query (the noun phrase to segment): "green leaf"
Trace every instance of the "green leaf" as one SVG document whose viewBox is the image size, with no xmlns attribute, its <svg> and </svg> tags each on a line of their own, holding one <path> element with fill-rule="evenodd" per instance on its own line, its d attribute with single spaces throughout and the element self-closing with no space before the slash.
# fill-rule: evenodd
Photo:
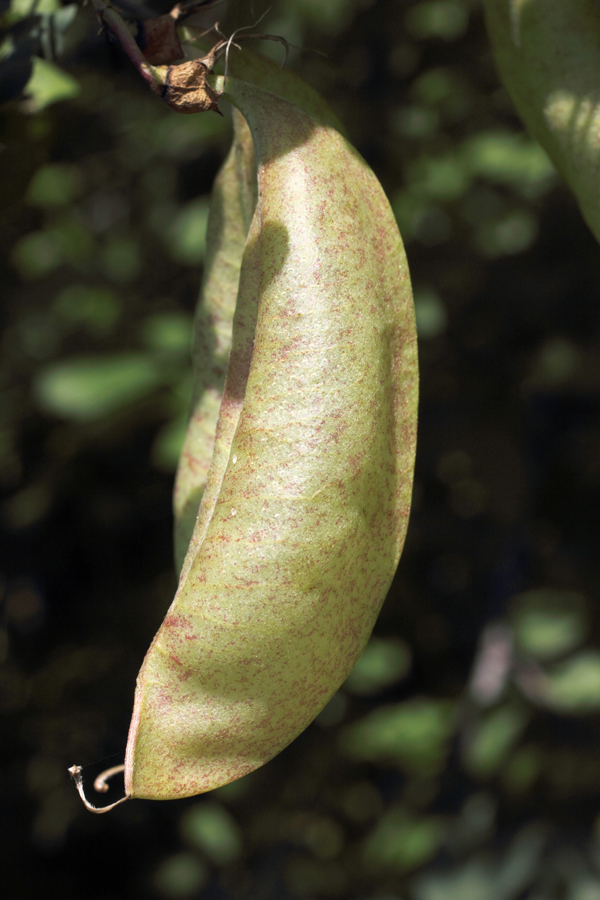
<svg viewBox="0 0 600 900">
<path fill-rule="evenodd" d="M 188 421 L 187 410 L 184 415 L 171 420 L 158 433 L 153 443 L 151 453 L 152 461 L 158 469 L 169 472 L 174 472 L 177 468 L 186 436 Z"/>
<path fill-rule="evenodd" d="M 79 96 L 81 89 L 79 84 L 75 78 L 52 63 L 35 56 L 32 75 L 25 88 L 25 93 L 29 98 L 27 102 L 27 108 L 29 112 L 38 112 L 54 103 Z"/>
<path fill-rule="evenodd" d="M 547 589 L 539 589 L 520 594 L 513 600 L 512 617 L 514 622 L 515 636 L 519 647 L 531 655 L 543 660 L 555 659 L 578 646 L 586 638 L 588 623 L 584 598 L 578 592 Z"/>
<path fill-rule="evenodd" d="M 435 134 L 439 128 L 439 115 L 436 110 L 420 105 L 415 104 L 411 106 L 404 106 L 397 110 L 392 120 L 392 126 L 396 132 L 405 137 L 417 139 L 423 139 L 428 138 Z"/>
<path fill-rule="evenodd" d="M 168 226 L 167 237 L 169 252 L 173 259 L 180 263 L 191 265 L 197 265 L 201 263 L 204 257 L 206 245 L 206 234 L 209 210 L 208 204 L 205 198 L 201 198 L 186 205 Z"/>
<path fill-rule="evenodd" d="M 448 321 L 448 315 L 442 300 L 434 289 L 422 289 L 415 292 L 415 310 L 418 340 L 428 340 L 439 336 L 445 331 Z"/>
<path fill-rule="evenodd" d="M 107 243 L 102 252 L 104 268 L 109 278 L 116 282 L 126 284 L 134 280 L 140 274 L 142 263 L 139 245 L 137 240 L 126 235 L 113 236 Z"/>
<path fill-rule="evenodd" d="M 240 828 L 227 810 L 219 803 L 212 801 L 204 801 L 193 806 L 183 814 L 180 824 L 180 829 L 183 837 L 190 845 L 206 854 L 211 861 L 218 865 L 227 865 L 238 859 L 242 852 L 242 838 Z"/>
<path fill-rule="evenodd" d="M 220 137 L 225 131 L 224 120 L 217 116 L 203 116 L 199 115 L 183 116 L 175 116 L 169 115 L 154 123 L 151 134 L 144 134 L 143 138 L 147 141 L 151 140 L 156 149 L 163 157 L 183 162 L 196 159 L 209 140 Z"/>
<path fill-rule="evenodd" d="M 452 121 L 462 118 L 471 111 L 472 103 L 472 89 L 464 77 L 458 70 L 447 67 L 438 67 L 425 70 L 415 81 L 412 88 L 412 92 L 415 98 L 427 106 L 436 108 L 442 115 Z"/>
<path fill-rule="evenodd" d="M 476 243 L 483 254 L 491 259 L 518 254 L 525 251 L 533 245 L 538 235 L 538 227 L 537 220 L 534 214 L 524 208 L 510 211 L 495 220 L 482 225 L 476 236 Z"/>
<path fill-rule="evenodd" d="M 537 196 L 549 189 L 555 181 L 556 171 L 548 156 L 540 145 L 521 134 L 505 131 L 494 131 L 480 132 L 467 140 L 461 149 L 472 174 L 490 181 L 513 186 L 529 195 Z"/>
<path fill-rule="evenodd" d="M 335 34 L 343 27 L 345 22 L 349 22 L 356 8 L 359 4 L 359 0 L 328 0 L 327 4 L 318 0 L 301 0 L 296 4 L 298 14 L 305 18 L 322 30 L 331 32 Z"/>
<path fill-rule="evenodd" d="M 91 257 L 95 249 L 95 245 L 91 236 L 84 226 L 73 217 L 66 217 L 43 231 L 31 232 L 19 240 L 14 246 L 12 252 L 12 260 L 24 278 L 31 279 L 42 277 L 65 263 L 78 265 Z"/>
<path fill-rule="evenodd" d="M 404 807 L 395 807 L 386 813 L 366 840 L 363 851 L 366 864 L 369 868 L 379 870 L 382 866 L 402 871 L 409 871 L 426 862 L 434 856 L 440 846 L 444 833 L 441 821 L 433 816 L 412 816 Z"/>
<path fill-rule="evenodd" d="M 11 0 L 11 13 L 20 18 L 23 18 L 34 13 L 41 14 L 48 14 L 58 11 L 61 7 L 60 0 Z"/>
<path fill-rule="evenodd" d="M 109 332 L 118 319 L 121 311 L 121 304 L 114 292 L 108 289 L 81 284 L 73 284 L 59 293 L 55 300 L 52 308 L 55 315 L 61 319 L 66 325 L 83 327 L 92 334 L 105 334 Z"/>
<path fill-rule="evenodd" d="M 533 744 L 518 748 L 508 760 L 503 770 L 502 775 L 503 782 L 510 793 L 519 794 L 525 793 L 534 783 L 541 771 L 542 765 L 542 757 L 540 749 Z"/>
<path fill-rule="evenodd" d="M 593 712 L 600 709 L 600 651 L 590 650 L 581 652 L 555 667 L 548 675 L 548 682 L 544 692 L 544 699 L 547 705 L 558 711 L 569 713 L 580 713 Z"/>
<path fill-rule="evenodd" d="M 493 774 L 500 766 L 526 727 L 530 716 L 522 706 L 507 704 L 490 712 L 478 722 L 473 724 L 467 734 L 463 751 L 463 761 L 466 769 L 475 776 L 485 778 Z"/>
<path fill-rule="evenodd" d="M 475 857 L 463 865 L 449 871 L 428 873 L 419 878 L 414 885 L 413 894 L 416 900 L 500 900 L 496 888 L 495 873 L 490 861 Z"/>
<path fill-rule="evenodd" d="M 396 638 L 385 639 L 372 637 L 350 674 L 344 683 L 344 687 L 351 692 L 361 695 L 373 694 L 405 677 L 409 673 L 411 662 L 411 653 L 410 648 L 403 640 Z"/>
<path fill-rule="evenodd" d="M 32 279 L 44 276 L 62 264 L 64 260 L 64 247 L 59 235 L 56 230 L 48 230 L 29 233 L 20 239 L 14 246 L 11 254 L 12 260 L 24 278 Z"/>
<path fill-rule="evenodd" d="M 60 6 L 54 11 L 42 16 L 42 47 L 45 57 L 61 58 L 65 51 L 66 40 L 65 36 L 76 18 L 80 8 L 77 3 L 64 6 Z M 42 6 L 46 0 L 42 0 L 38 7 Z"/>
<path fill-rule="evenodd" d="M 410 8 L 406 16 L 406 27 L 410 34 L 417 38 L 425 39 L 440 38 L 446 41 L 452 41 L 462 37 L 467 28 L 469 15 L 467 6 L 460 0 L 424 0 Z"/>
<path fill-rule="evenodd" d="M 67 418 L 84 422 L 99 419 L 144 397 L 161 383 L 160 375 L 151 358 L 142 354 L 127 353 L 116 356 L 99 358 L 86 357 L 72 359 L 57 363 L 42 369 L 34 383 L 34 394 L 42 410 Z"/>
<path fill-rule="evenodd" d="M 32 179 L 27 189 L 26 199 L 30 204 L 42 207 L 52 207 L 66 205 L 72 202 L 79 192 L 81 187 L 79 170 L 75 167 L 67 164 L 49 163 L 39 168 Z"/>
<path fill-rule="evenodd" d="M 285 878 L 285 885 L 294 896 L 307 897 L 317 896 L 328 897 L 342 897 L 348 889 L 348 874 L 344 867 L 338 861 L 328 861 L 316 860 L 305 857 L 292 857 L 286 865 Z M 285 896 L 289 896 L 286 891 Z"/>
<path fill-rule="evenodd" d="M 197 895 L 208 879 L 208 869 L 201 859 L 191 853 L 183 852 L 167 857 L 159 866 L 154 875 L 153 885 L 158 893 L 172 900 L 186 900 Z"/>
<path fill-rule="evenodd" d="M 411 895 L 416 900 L 517 900 L 531 883 L 540 865 L 540 858 L 546 842 L 546 827 L 534 821 L 520 830 L 505 851 L 495 859 L 486 853 L 472 856 L 464 863 L 434 871 L 428 871 L 413 881 Z"/>
<path fill-rule="evenodd" d="M 452 153 L 443 155 L 431 156 L 419 155 L 408 167 L 406 179 L 414 193 L 433 200 L 446 201 L 456 200 L 464 195 L 470 183 L 470 174 L 460 154 Z"/>
<path fill-rule="evenodd" d="M 424 699 L 413 699 L 397 705 L 380 707 L 343 731 L 340 740 L 341 751 L 353 759 L 377 762 L 393 762 L 410 772 L 432 774 L 440 770 L 445 760 L 454 728 L 454 711 L 451 703 Z"/>
<path fill-rule="evenodd" d="M 177 357 L 189 357 L 192 334 L 192 324 L 190 316 L 184 313 L 167 312 L 153 315 L 146 318 L 141 325 L 141 331 L 143 340 L 148 349 Z"/>
<path fill-rule="evenodd" d="M 532 388 L 555 389 L 569 382 L 581 369 L 581 354 L 579 348 L 571 341 L 559 336 L 548 339 L 542 345 L 532 361 L 531 368 L 527 383 Z"/>
</svg>

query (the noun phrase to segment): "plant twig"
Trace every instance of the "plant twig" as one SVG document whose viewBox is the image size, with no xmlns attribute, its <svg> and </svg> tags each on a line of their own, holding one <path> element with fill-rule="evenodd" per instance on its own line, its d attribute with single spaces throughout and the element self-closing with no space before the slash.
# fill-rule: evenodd
<svg viewBox="0 0 600 900">
<path fill-rule="evenodd" d="M 100 20 L 117 40 L 142 77 L 156 93 L 161 93 L 164 83 L 159 71 L 159 67 L 153 66 L 147 62 L 141 50 L 120 14 L 105 0 L 91 0 L 94 8 Z"/>
</svg>

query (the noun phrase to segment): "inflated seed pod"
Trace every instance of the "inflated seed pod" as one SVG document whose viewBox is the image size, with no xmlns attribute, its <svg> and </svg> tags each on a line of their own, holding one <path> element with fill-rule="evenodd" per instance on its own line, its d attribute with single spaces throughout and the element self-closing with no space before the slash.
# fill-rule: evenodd
<svg viewBox="0 0 600 900">
<path fill-rule="evenodd" d="M 526 127 L 543 146 L 577 198 L 582 213 L 594 235 L 600 241 L 600 96 L 598 89 L 600 66 L 600 6 L 595 0 L 495 0 L 484 0 L 487 25 L 500 75 Z"/>
<path fill-rule="evenodd" d="M 174 491 L 174 538 L 176 571 L 180 573 L 203 499 L 201 518 L 204 523 L 209 521 L 227 460 L 236 420 L 226 416 L 225 408 L 218 429 L 217 424 L 231 339 L 232 321 L 237 298 L 241 263 L 249 227 L 256 204 L 257 179 L 252 137 L 243 116 L 234 107 L 233 114 L 234 135 L 231 149 L 215 181 L 212 193 L 208 225 L 204 278 L 195 315 L 193 349 L 194 383 L 191 413 L 179 462 Z M 296 103 L 339 129 L 339 122 L 322 98 L 307 84 L 290 71 L 281 69 L 265 58 L 245 49 L 243 57 L 232 58 L 230 67 L 234 73 L 240 69 L 246 79 Z M 243 343 L 241 317 L 250 318 L 253 331 L 258 297 L 254 295 L 239 305 L 238 343 Z M 195 546 L 204 529 L 201 524 L 196 533 Z"/>
<path fill-rule="evenodd" d="M 258 200 L 243 259 L 230 358 L 219 424 L 229 430 L 228 453 L 209 514 L 199 516 L 173 603 L 147 655 L 139 675 L 126 756 L 126 793 L 131 797 L 166 799 L 201 793 L 245 775 L 277 754 L 310 723 L 349 673 L 365 645 L 397 567 L 409 515 L 416 436 L 417 384 L 416 336 L 408 267 L 392 211 L 374 174 L 343 137 L 320 116 L 255 85 L 221 77 L 214 86 L 243 113 L 252 131 L 258 167 Z"/>
<path fill-rule="evenodd" d="M 179 462 L 174 488 L 175 550 L 176 569 L 179 573 L 194 529 L 215 445 L 215 433 L 222 397 L 231 338 L 233 316 L 237 297 L 241 262 L 247 235 L 256 203 L 256 168 L 252 139 L 246 122 L 238 111 L 233 112 L 234 137 L 231 149 L 214 183 L 209 214 L 204 279 L 195 316 L 192 355 L 194 370 L 192 409 Z"/>
</svg>

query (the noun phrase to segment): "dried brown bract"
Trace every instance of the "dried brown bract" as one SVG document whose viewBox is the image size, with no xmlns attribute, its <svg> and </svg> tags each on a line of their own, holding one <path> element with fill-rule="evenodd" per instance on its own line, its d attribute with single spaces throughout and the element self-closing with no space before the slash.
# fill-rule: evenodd
<svg viewBox="0 0 600 900">
<path fill-rule="evenodd" d="M 177 3 L 167 14 L 137 22 L 137 31 L 135 38 L 147 61 L 153 65 L 167 65 L 183 59 L 185 55 L 178 34 L 178 29 L 186 19 L 203 9 L 207 9 L 215 5 L 218 0 L 196 0 L 190 3 Z"/>
<path fill-rule="evenodd" d="M 218 95 L 210 86 L 207 81 L 207 76 L 212 70 L 212 65 L 207 65 L 208 61 L 212 62 L 210 55 L 204 59 L 191 60 L 181 64 L 160 68 L 165 70 L 165 77 L 164 84 L 160 92 L 163 99 L 169 106 L 179 112 L 187 114 L 213 110 L 221 115 L 218 105 Z"/>
<path fill-rule="evenodd" d="M 170 64 L 184 58 L 184 52 L 177 33 L 178 23 L 170 13 L 159 17 L 139 22 L 136 36 L 136 41 L 148 62 L 154 65 Z"/>
</svg>

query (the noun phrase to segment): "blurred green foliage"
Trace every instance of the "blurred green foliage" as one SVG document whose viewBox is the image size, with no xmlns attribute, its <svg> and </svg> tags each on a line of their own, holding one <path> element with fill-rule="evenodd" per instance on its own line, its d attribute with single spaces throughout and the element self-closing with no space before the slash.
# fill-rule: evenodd
<svg viewBox="0 0 600 900">
<path fill-rule="evenodd" d="M 596 650 L 589 650 L 575 655 L 558 665 L 548 672 L 548 684 L 543 686 L 541 691 L 542 697 L 548 705 L 562 712 L 585 712 L 600 709 L 600 652 Z"/>
<path fill-rule="evenodd" d="M 357 694 L 363 695 L 374 694 L 406 677 L 410 669 L 411 663 L 411 653 L 410 648 L 405 642 L 398 638 L 391 638 L 387 639 L 372 637 L 344 684 L 345 689 Z"/>
<path fill-rule="evenodd" d="M 439 820 L 432 816 L 411 816 L 404 807 L 397 807 L 389 810 L 380 820 L 365 842 L 364 855 L 367 865 L 375 870 L 388 867 L 402 871 L 414 869 L 434 856 L 442 841 L 443 828 Z"/>
<path fill-rule="evenodd" d="M 80 95 L 80 86 L 76 79 L 71 76 L 62 69 L 46 60 L 35 57 L 32 75 L 26 86 L 26 90 L 28 98 L 28 108 L 31 113 L 39 112 L 50 105 L 57 102 L 70 99 Z"/>
<path fill-rule="evenodd" d="M 0 567 L 0 708 L 7 721 L 1 782 L 12 817 L 2 841 L 2 872 L 11 896 L 124 900 L 146 897 L 267 900 L 598 900 L 600 896 L 600 718 L 600 618 L 597 611 L 600 484 L 598 250 L 542 149 L 524 133 L 496 76 L 476 0 L 278 0 L 257 28 L 283 34 L 293 45 L 288 63 L 326 95 L 388 192 L 406 244 L 414 287 L 421 362 L 420 435 L 412 518 L 401 566 L 371 641 L 344 684 L 309 730 L 268 766 L 205 797 L 165 804 L 127 803 L 108 817 L 89 817 L 66 778 L 66 767 L 81 760 L 90 794 L 94 776 L 124 747 L 136 672 L 173 594 L 170 493 L 192 393 L 188 347 L 205 246 L 209 192 L 229 140 L 228 116 L 176 116 L 149 94 L 118 50 L 99 35 L 93 12 L 52 0 L 16 0 L 1 7 L 0 84 L 10 95 L 0 113 L 3 283 L 0 419 L 0 519 L 4 550 Z M 219 17 L 225 30 L 254 23 L 270 4 L 256 1 L 202 13 L 202 27 Z M 281 48 L 264 42 L 264 50 L 281 61 Z"/>
<path fill-rule="evenodd" d="M 168 241 L 169 251 L 173 259 L 178 262 L 190 264 L 199 264 L 203 261 L 206 239 L 206 232 L 208 217 L 208 205 L 206 200 L 199 200 L 186 205 L 174 218 L 168 232 Z"/>
<path fill-rule="evenodd" d="M 208 858 L 213 862 L 221 865 L 230 863 L 239 858 L 242 851 L 242 837 L 237 824 L 225 807 L 218 803 L 207 801 L 189 808 L 181 820 L 181 832 L 185 840 L 192 846 L 205 853 Z"/>
<path fill-rule="evenodd" d="M 496 772 L 524 730 L 528 720 L 527 711 L 519 704 L 507 704 L 495 708 L 473 725 L 465 735 L 463 763 L 468 772 L 477 777 L 488 777 Z"/>
<path fill-rule="evenodd" d="M 160 865 L 153 876 L 154 887 L 159 893 L 171 898 L 185 898 L 195 895 L 203 887 L 207 880 L 208 874 L 206 866 L 194 854 L 182 852 L 166 858 Z"/>
<path fill-rule="evenodd" d="M 365 760 L 394 762 L 409 772 L 432 774 L 439 772 L 445 760 L 453 730 L 452 720 L 453 710 L 450 703 L 417 698 L 392 706 L 381 706 L 344 730 L 341 736 L 341 750 L 352 758 Z"/>
<path fill-rule="evenodd" d="M 550 660 L 560 656 L 578 646 L 587 637 L 588 627 L 588 617 L 584 598 L 578 593 L 570 591 L 555 591 L 546 589 L 529 591 L 514 598 L 512 608 L 516 640 L 523 650 L 541 659 Z"/>
<path fill-rule="evenodd" d="M 35 397 L 43 410 L 77 420 L 92 420 L 100 418 L 144 396 L 155 388 L 159 381 L 159 375 L 151 360 L 140 354 L 123 354 L 118 356 L 101 359 L 84 358 L 73 358 L 42 370 L 33 387 Z"/>
</svg>

